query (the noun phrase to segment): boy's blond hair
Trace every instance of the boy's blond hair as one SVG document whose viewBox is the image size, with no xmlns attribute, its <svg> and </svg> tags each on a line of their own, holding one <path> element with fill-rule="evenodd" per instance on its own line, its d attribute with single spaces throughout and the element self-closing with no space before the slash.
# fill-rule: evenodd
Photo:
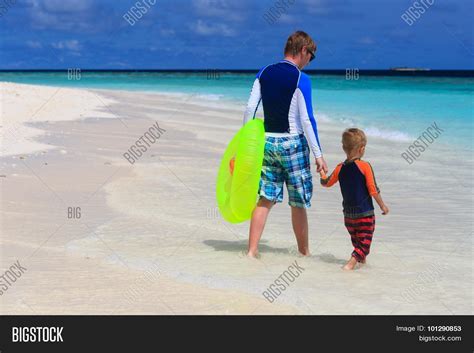
<svg viewBox="0 0 474 353">
<path fill-rule="evenodd" d="M 342 135 L 342 139 L 343 149 L 346 153 L 349 153 L 356 149 L 366 145 L 367 143 L 367 139 L 365 133 L 361 130 L 357 128 L 349 128 L 344 131 Z"/>
</svg>

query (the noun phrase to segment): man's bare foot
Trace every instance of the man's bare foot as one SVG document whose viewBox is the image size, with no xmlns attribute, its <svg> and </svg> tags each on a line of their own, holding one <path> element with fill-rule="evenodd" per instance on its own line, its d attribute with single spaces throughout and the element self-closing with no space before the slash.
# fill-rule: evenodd
<svg viewBox="0 0 474 353">
<path fill-rule="evenodd" d="M 351 258 L 343 268 L 345 270 L 354 270 L 354 269 L 357 264 L 357 260 L 353 257 L 351 257 Z"/>
<path fill-rule="evenodd" d="M 309 249 L 300 249 L 298 250 L 300 255 L 305 256 L 310 256 L 310 252 Z"/>
</svg>

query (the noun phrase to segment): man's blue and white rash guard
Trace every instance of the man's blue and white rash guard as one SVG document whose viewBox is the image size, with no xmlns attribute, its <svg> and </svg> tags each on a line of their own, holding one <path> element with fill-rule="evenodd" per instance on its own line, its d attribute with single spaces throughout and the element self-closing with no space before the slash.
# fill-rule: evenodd
<svg viewBox="0 0 474 353">
<path fill-rule="evenodd" d="M 322 150 L 319 140 L 316 121 L 313 115 L 311 92 L 311 82 L 308 75 L 300 71 L 296 65 L 286 60 L 277 63 L 269 65 L 260 70 L 256 76 L 244 116 L 244 124 L 250 119 L 254 118 L 258 108 L 260 101 L 262 101 L 264 113 L 264 123 L 266 135 L 275 136 L 279 136 L 296 135 L 304 133 L 315 158 L 322 157 Z"/>
</svg>

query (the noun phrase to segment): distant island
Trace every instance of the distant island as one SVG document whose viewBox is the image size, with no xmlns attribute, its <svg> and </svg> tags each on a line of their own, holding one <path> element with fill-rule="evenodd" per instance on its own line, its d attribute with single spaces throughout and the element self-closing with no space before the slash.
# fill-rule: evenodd
<svg viewBox="0 0 474 353">
<path fill-rule="evenodd" d="M 390 70 L 395 71 L 430 71 L 430 69 L 428 68 L 419 68 L 401 67 L 392 67 L 394 68 L 390 68 Z"/>
</svg>

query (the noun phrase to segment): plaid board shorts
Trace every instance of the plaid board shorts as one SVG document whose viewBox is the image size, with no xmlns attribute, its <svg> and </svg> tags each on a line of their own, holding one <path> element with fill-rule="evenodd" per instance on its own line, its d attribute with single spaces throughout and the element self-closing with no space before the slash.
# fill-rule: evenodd
<svg viewBox="0 0 474 353">
<path fill-rule="evenodd" d="M 313 190 L 312 177 L 310 169 L 310 152 L 308 144 L 303 134 L 299 135 L 286 137 L 275 137 L 265 136 L 265 142 L 264 157 L 260 182 L 259 187 L 259 195 L 273 202 L 283 202 L 283 184 L 286 183 L 287 189 L 289 196 L 289 205 L 294 207 L 305 208 L 309 208 Z"/>
</svg>

